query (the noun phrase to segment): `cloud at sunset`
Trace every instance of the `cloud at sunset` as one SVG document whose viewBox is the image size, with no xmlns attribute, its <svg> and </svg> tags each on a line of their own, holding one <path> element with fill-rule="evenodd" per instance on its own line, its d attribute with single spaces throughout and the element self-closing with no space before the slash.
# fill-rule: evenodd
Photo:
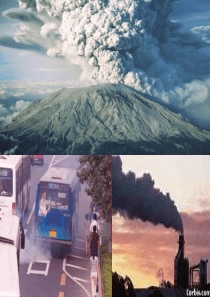
<svg viewBox="0 0 210 297">
<path fill-rule="evenodd" d="M 117 272 L 124 277 L 126 274 L 130 277 L 135 287 L 147 287 L 153 285 L 159 285 L 159 279 L 157 276 L 158 271 L 162 268 L 165 280 L 174 283 L 174 259 L 178 250 L 178 233 L 170 228 L 166 228 L 162 225 L 155 226 L 148 222 L 144 222 L 139 219 L 131 220 L 121 217 L 118 213 L 113 217 L 112 226 L 112 254 L 113 262 L 112 270 Z M 210 239 L 209 235 L 210 225 L 210 211 L 202 211 L 204 212 L 190 213 L 181 213 L 184 228 L 185 242 L 185 255 L 189 260 L 191 266 L 198 264 L 201 257 L 204 258 L 210 259 Z M 210 267 L 208 264 L 208 282 L 210 282 Z"/>
</svg>

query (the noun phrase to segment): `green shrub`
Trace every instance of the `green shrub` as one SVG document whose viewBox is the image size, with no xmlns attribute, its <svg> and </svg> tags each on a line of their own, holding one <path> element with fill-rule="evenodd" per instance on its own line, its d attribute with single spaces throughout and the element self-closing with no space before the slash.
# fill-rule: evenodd
<svg viewBox="0 0 210 297">
<path fill-rule="evenodd" d="M 103 275 L 104 291 L 105 297 L 109 297 L 112 295 L 111 292 L 112 288 L 111 283 L 112 285 L 111 276 L 112 278 L 111 269 L 111 254 L 108 250 L 108 244 L 107 242 L 104 244 L 102 244 L 101 249 L 101 263 L 102 267 Z"/>
</svg>

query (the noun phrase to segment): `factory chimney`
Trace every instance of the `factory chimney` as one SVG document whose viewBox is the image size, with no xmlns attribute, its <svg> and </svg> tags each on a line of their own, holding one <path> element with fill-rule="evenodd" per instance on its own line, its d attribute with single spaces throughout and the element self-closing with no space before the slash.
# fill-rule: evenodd
<svg viewBox="0 0 210 297">
<path fill-rule="evenodd" d="M 178 252 L 176 256 L 176 258 L 184 258 L 184 236 L 183 232 L 179 232 L 179 240 L 178 244 L 179 242 L 179 247 Z"/>
<path fill-rule="evenodd" d="M 179 235 L 179 247 L 178 252 L 175 258 L 174 278 L 174 286 L 177 287 L 182 288 L 186 288 L 188 287 L 189 269 L 189 264 L 188 259 L 184 258 L 184 236 L 183 232 L 180 232 Z"/>
</svg>

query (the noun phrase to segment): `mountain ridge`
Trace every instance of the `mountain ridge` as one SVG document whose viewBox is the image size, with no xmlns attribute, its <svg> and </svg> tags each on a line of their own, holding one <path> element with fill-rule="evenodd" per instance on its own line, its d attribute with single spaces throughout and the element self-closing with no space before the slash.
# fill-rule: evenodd
<svg viewBox="0 0 210 297">
<path fill-rule="evenodd" d="M 8 137 L 13 137 L 20 140 L 21 144 L 27 137 L 27 141 L 33 143 L 33 148 L 44 153 L 77 153 L 77 150 L 84 154 L 106 153 L 111 154 L 119 148 L 119 152 L 123 151 L 127 154 L 138 153 L 138 145 L 140 153 L 149 153 L 159 154 L 160 146 L 162 151 L 167 154 L 171 152 L 188 154 L 193 152 L 208 153 L 210 137 L 210 132 L 199 128 L 195 126 L 185 119 L 179 114 L 172 112 L 168 108 L 148 99 L 143 97 L 139 92 L 129 87 L 122 85 L 117 85 L 108 83 L 79 88 L 63 88 L 55 92 L 49 96 L 32 102 L 28 107 L 15 117 L 11 124 L 5 127 Z M 32 148 L 26 144 L 24 148 L 31 152 Z M 170 148 L 172 144 L 172 151 Z"/>
</svg>

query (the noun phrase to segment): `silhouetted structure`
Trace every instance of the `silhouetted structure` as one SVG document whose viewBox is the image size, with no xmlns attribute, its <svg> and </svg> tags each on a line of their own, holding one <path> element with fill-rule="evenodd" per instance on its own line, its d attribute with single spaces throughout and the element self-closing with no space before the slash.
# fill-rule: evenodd
<svg viewBox="0 0 210 297">
<path fill-rule="evenodd" d="M 184 258 L 184 236 L 182 232 L 179 236 L 179 247 L 178 252 L 175 258 L 175 262 L 174 279 L 174 286 L 176 287 L 183 288 L 187 288 L 189 283 L 189 262 L 187 258 Z"/>
<path fill-rule="evenodd" d="M 127 275 L 125 278 L 125 279 L 121 276 L 117 274 L 117 272 L 112 273 L 112 296 L 115 297 L 119 297 L 117 296 L 124 297 L 136 297 L 136 296 L 133 284 L 131 280 Z"/>
<path fill-rule="evenodd" d="M 202 289 L 206 287 L 207 285 L 207 266 L 208 260 L 203 260 L 201 259 L 199 263 L 200 264 L 195 265 L 191 267 L 190 268 L 190 285 L 193 289 L 193 287 L 198 287 Z M 195 273 L 199 274 L 199 281 L 196 281 L 195 278 Z"/>
<path fill-rule="evenodd" d="M 136 296 L 133 284 L 131 280 L 127 275 L 125 278 L 125 286 L 127 294 L 128 297 L 136 297 Z"/>
</svg>

